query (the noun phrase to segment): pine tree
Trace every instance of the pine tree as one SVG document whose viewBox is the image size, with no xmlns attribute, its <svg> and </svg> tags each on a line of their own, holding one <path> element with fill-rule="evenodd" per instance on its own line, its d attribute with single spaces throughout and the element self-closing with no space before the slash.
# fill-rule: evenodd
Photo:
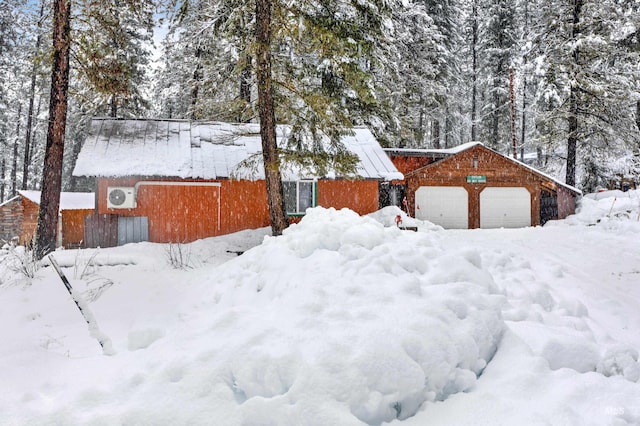
<svg viewBox="0 0 640 426">
<path fill-rule="evenodd" d="M 576 185 L 581 174 L 585 183 L 606 180 L 604 168 L 584 167 L 596 151 L 607 153 L 606 157 L 611 159 L 618 155 L 620 147 L 627 143 L 637 144 L 639 137 L 634 121 L 634 108 L 638 93 L 638 72 L 628 66 L 635 61 L 622 46 L 621 41 L 624 37 L 626 28 L 636 28 L 640 21 L 637 6 L 631 3 L 601 2 L 586 0 L 567 1 L 563 0 L 552 4 L 540 3 L 543 27 L 536 45 L 537 49 L 539 73 L 544 76 L 539 87 L 537 98 L 540 113 L 537 118 L 540 139 L 552 150 L 559 148 L 556 141 L 565 140 L 564 155 L 566 183 Z M 600 170 L 601 177 L 592 176 L 595 170 Z"/>
<path fill-rule="evenodd" d="M 254 73 L 257 81 L 258 107 L 263 134 L 264 152 L 274 149 L 277 155 L 265 159 L 266 174 L 273 173 L 274 181 L 279 180 L 280 164 L 296 164 L 321 176 L 333 168 L 339 175 L 347 175 L 355 170 L 356 158 L 345 150 L 340 141 L 342 137 L 356 123 L 376 119 L 377 102 L 372 69 L 383 55 L 385 23 L 391 12 L 387 1 L 331 1 L 308 0 L 294 3 L 277 0 L 239 3 L 229 0 L 204 2 L 202 12 L 207 20 L 196 20 L 197 25 L 210 31 L 199 34 L 206 34 L 216 41 L 223 40 L 225 49 L 233 54 L 226 73 L 215 74 L 216 67 L 203 67 L 204 81 L 211 77 L 212 85 L 229 82 L 217 77 L 237 76 L 233 84 L 235 96 L 221 99 L 230 103 L 238 100 L 238 94 L 247 92 L 247 66 L 255 66 Z M 275 138 L 271 136 L 271 122 L 283 122 L 291 125 L 291 131 L 284 145 L 275 148 Z M 268 195 L 277 198 L 269 204 L 272 209 L 278 209 L 282 195 L 276 183 L 268 187 Z M 271 223 L 274 233 L 282 232 L 283 215 L 276 211 Z M 269 41 L 257 35 L 265 35 L 268 29 L 270 33 Z M 270 12 L 270 24 L 260 20 L 268 18 Z M 273 98 L 273 105 L 269 105 L 269 93 Z M 270 79 L 266 62 L 270 62 Z M 271 54 L 271 61 L 266 60 L 266 54 Z M 247 27 L 257 30 L 247 33 Z"/>
<path fill-rule="evenodd" d="M 54 0 L 53 7 L 53 61 L 51 77 L 51 90 L 49 110 L 49 124 L 47 134 L 47 141 L 44 165 L 41 198 L 36 235 L 35 249 L 37 258 L 41 258 L 55 249 L 61 188 L 62 168 L 66 122 L 69 78 L 70 50 L 71 45 L 70 30 L 71 0 Z"/>
<path fill-rule="evenodd" d="M 459 83 L 461 68 L 460 61 L 456 54 L 463 38 L 460 33 L 462 26 L 456 25 L 455 21 L 462 13 L 455 0 L 422 0 L 427 13 L 433 21 L 434 33 L 428 37 L 435 43 L 438 49 L 437 56 L 433 62 L 433 66 L 435 73 L 432 78 L 436 86 L 432 97 L 427 100 L 426 106 L 430 120 L 431 145 L 435 148 L 440 148 L 441 142 L 448 147 L 452 142 L 452 127 L 461 125 L 453 112 L 460 107 L 459 102 L 453 94 L 455 85 Z M 423 84 L 430 80 L 424 79 Z"/>
<path fill-rule="evenodd" d="M 9 171 L 11 152 L 12 127 L 10 126 L 14 100 L 15 96 L 11 93 L 12 87 L 16 84 L 14 67 L 17 50 L 18 33 L 16 29 L 16 9 L 8 1 L 2 0 L 0 3 L 0 72 L 3 77 L 0 81 L 0 155 L 2 159 L 0 161 L 0 202 L 4 201 L 7 188 L 7 175 Z"/>
<path fill-rule="evenodd" d="M 30 39 L 31 43 L 30 49 L 29 90 L 27 95 L 28 105 L 26 114 L 25 133 L 25 139 L 23 149 L 23 164 L 21 188 L 24 190 L 29 188 L 30 167 L 32 162 L 36 133 L 34 128 L 36 124 L 39 98 L 38 89 L 42 74 L 43 52 L 43 41 L 46 37 L 43 31 L 46 16 L 45 12 L 46 0 L 41 0 L 37 8 L 37 14 L 34 15 L 35 24 L 30 27 L 34 33 Z"/>
<path fill-rule="evenodd" d="M 479 0 L 471 0 L 471 11 L 469 19 L 471 21 L 469 26 L 471 30 L 470 39 L 471 69 L 471 115 L 470 119 L 471 123 L 471 141 L 477 141 L 478 139 L 478 83 L 479 67 L 478 62 L 479 14 Z"/>
<path fill-rule="evenodd" d="M 276 139 L 275 102 L 274 103 L 273 78 L 271 64 L 272 18 L 272 5 L 270 0 L 256 0 L 256 77 L 257 81 L 262 149 L 266 186 L 272 231 L 273 235 L 280 235 L 288 225 L 286 214 L 280 168 L 280 161 Z"/>
<path fill-rule="evenodd" d="M 131 0 L 127 1 L 111 0 L 85 0 L 81 3 L 82 11 L 78 18 L 79 24 L 74 34 L 74 40 L 78 48 L 77 60 L 78 76 L 87 90 L 77 90 L 78 95 L 84 96 L 83 103 L 88 105 L 85 109 L 113 117 L 122 116 L 141 116 L 148 108 L 148 102 L 142 90 L 146 80 L 146 67 L 149 61 L 150 52 L 145 47 L 144 43 L 150 43 L 153 30 L 153 12 L 155 7 L 152 0 Z"/>
<path fill-rule="evenodd" d="M 183 1 L 181 8 L 171 4 L 170 10 L 179 9 L 171 21 L 169 33 L 163 43 L 164 51 L 163 62 L 155 77 L 155 95 L 161 115 L 170 117 L 245 122 L 255 118 L 256 114 L 252 98 L 255 94 L 250 44 L 255 35 L 253 29 L 255 12 L 250 4 L 244 4 L 238 7 L 231 2 Z"/>
<path fill-rule="evenodd" d="M 509 144 L 504 142 L 512 140 L 508 137 L 510 128 L 509 107 L 509 69 L 513 62 L 515 56 L 516 36 L 514 3 L 510 0 L 480 2 L 482 18 L 479 27 L 479 54 L 482 59 L 480 63 L 482 97 L 483 101 L 481 122 L 482 126 L 481 133 L 489 146 L 503 152 L 509 152 Z"/>
<path fill-rule="evenodd" d="M 382 129 L 376 129 L 378 138 L 383 144 L 391 146 L 425 146 L 431 123 L 438 122 L 434 117 L 444 118 L 445 112 L 443 101 L 446 96 L 448 78 L 444 78 L 443 65 L 449 54 L 445 47 L 444 37 L 427 11 L 424 3 L 421 1 L 416 3 L 408 2 L 404 5 L 399 5 L 392 10 L 393 34 L 384 60 L 380 60 L 372 71 L 375 77 L 376 97 L 381 100 L 382 108 L 378 105 L 378 120 L 384 122 Z"/>
</svg>

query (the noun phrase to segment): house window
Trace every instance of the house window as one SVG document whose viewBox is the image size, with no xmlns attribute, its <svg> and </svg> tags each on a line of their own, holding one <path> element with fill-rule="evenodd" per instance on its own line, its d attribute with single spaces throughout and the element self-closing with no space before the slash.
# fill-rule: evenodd
<svg viewBox="0 0 640 426">
<path fill-rule="evenodd" d="M 315 185 L 313 181 L 298 181 L 296 182 L 288 181 L 283 182 L 284 192 L 285 206 L 287 214 L 292 215 L 300 215 L 305 214 L 306 209 L 315 206 Z"/>
</svg>

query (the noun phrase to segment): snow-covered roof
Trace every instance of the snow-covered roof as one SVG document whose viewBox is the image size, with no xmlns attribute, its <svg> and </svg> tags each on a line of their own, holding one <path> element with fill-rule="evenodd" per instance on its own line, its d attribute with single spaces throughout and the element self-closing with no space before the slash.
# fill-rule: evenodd
<svg viewBox="0 0 640 426">
<path fill-rule="evenodd" d="M 452 155 L 457 154 L 478 145 L 484 145 L 480 142 L 468 142 L 451 148 L 441 149 L 431 149 L 409 148 L 385 148 L 384 151 L 388 153 L 407 154 L 420 155 L 427 156 L 444 157 Z"/>
<path fill-rule="evenodd" d="M 1 203 L 0 202 L 0 207 L 2 207 L 12 202 L 17 200 L 19 197 L 20 196 L 15 196 L 11 198 Z"/>
<path fill-rule="evenodd" d="M 552 176 L 541 171 L 523 162 L 513 158 L 506 156 L 504 157 L 509 160 L 516 163 L 521 166 L 526 168 L 537 174 L 542 176 L 567 189 L 577 194 L 582 195 L 582 191 L 579 189 L 571 185 L 569 185 L 557 179 Z"/>
<path fill-rule="evenodd" d="M 129 120 L 97 118 L 92 121 L 89 133 L 78 157 L 73 176 L 115 177 L 136 176 L 157 176 L 202 179 L 230 178 L 237 175 L 239 164 L 261 152 L 261 141 L 258 124 L 235 124 L 216 122 L 199 122 L 183 120 L 163 120 L 151 119 Z M 357 174 L 363 178 L 392 180 L 403 178 L 368 129 L 363 127 L 355 127 L 352 135 L 344 137 L 342 142 L 349 151 L 358 156 Z M 282 143 L 290 130 L 289 126 L 278 125 L 277 130 L 278 143 Z M 264 179 L 263 167 L 258 167 L 252 175 L 252 179 Z M 290 171 L 288 178 L 294 178 L 295 172 Z"/>
<path fill-rule="evenodd" d="M 95 206 L 95 193 L 65 192 L 61 192 L 60 197 L 60 205 L 59 210 L 76 210 L 93 209 Z M 35 203 L 40 205 L 41 191 L 26 190 L 17 191 L 22 196 Z"/>
<path fill-rule="evenodd" d="M 511 157 L 502 154 L 492 149 L 487 147 L 482 142 L 468 142 L 452 148 L 444 149 L 423 149 L 401 148 L 387 148 L 383 150 L 390 154 L 399 154 L 419 156 L 426 156 L 438 158 L 445 158 L 462 152 L 477 146 L 481 146 L 492 151 L 517 164 L 518 165 L 528 169 L 533 172 L 577 194 L 582 194 L 582 191 L 555 178 L 525 163 Z"/>
</svg>

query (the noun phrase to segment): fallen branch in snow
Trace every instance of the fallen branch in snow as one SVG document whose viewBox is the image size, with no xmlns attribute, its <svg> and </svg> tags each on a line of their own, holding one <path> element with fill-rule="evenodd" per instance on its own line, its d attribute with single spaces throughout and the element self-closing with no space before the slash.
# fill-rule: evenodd
<svg viewBox="0 0 640 426">
<path fill-rule="evenodd" d="M 97 323 L 87 304 L 78 292 L 73 289 L 70 283 L 52 254 L 47 257 L 64 284 L 79 310 L 88 324 L 90 335 L 98 340 L 103 350 L 103 355 L 114 355 L 115 353 L 110 338 L 101 332 L 98 327 Z"/>
<path fill-rule="evenodd" d="M 607 217 L 610 217 L 614 206 L 617 199 L 617 197 L 614 197 L 610 210 L 609 215 L 608 213 Z"/>
</svg>

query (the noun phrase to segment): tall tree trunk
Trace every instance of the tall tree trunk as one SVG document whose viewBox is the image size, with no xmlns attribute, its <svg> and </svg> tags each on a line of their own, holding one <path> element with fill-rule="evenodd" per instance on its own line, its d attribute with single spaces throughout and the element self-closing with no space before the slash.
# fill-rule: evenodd
<svg viewBox="0 0 640 426">
<path fill-rule="evenodd" d="M 473 0 L 472 13 L 472 44 L 471 48 L 472 52 L 472 88 L 471 111 L 471 141 L 477 141 L 477 74 L 478 70 L 477 61 L 478 25 L 478 15 L 477 0 Z"/>
<path fill-rule="evenodd" d="M 34 111 L 36 79 L 36 67 L 34 64 L 34 69 L 32 70 L 31 83 L 29 95 L 29 102 L 27 115 L 26 132 L 24 145 L 23 166 L 23 172 L 21 189 L 26 190 L 28 186 L 29 168 L 31 160 L 31 153 L 32 135 Z"/>
<path fill-rule="evenodd" d="M 445 111 L 445 122 L 444 131 L 445 129 L 444 138 L 444 148 L 446 149 L 450 147 L 451 133 L 452 130 L 451 127 L 452 118 L 451 117 L 449 105 L 447 104 Z"/>
<path fill-rule="evenodd" d="M 527 96 L 527 70 L 528 56 L 526 52 L 523 56 L 523 65 L 522 69 L 524 70 L 523 75 L 522 105 L 521 124 L 521 160 L 524 161 L 525 150 L 526 136 L 526 118 Z M 529 29 L 528 25 L 529 17 L 528 7 L 528 3 L 526 0 L 524 3 L 524 33 L 527 34 Z"/>
<path fill-rule="evenodd" d="M 110 98 L 110 104 L 109 102 L 110 108 L 110 117 L 112 118 L 116 118 L 118 113 L 118 107 L 117 96 L 113 93 Z"/>
<path fill-rule="evenodd" d="M 37 75 L 38 67 L 36 58 L 40 51 L 42 40 L 42 35 L 41 30 L 45 14 L 44 10 L 46 1 L 42 0 L 40 6 L 39 17 L 37 27 L 38 34 L 36 40 L 34 55 L 32 59 L 31 80 L 29 94 L 29 101 L 25 134 L 22 183 L 21 187 L 24 191 L 28 188 L 29 167 L 31 160 L 32 131 L 33 127 L 34 107 L 36 92 Z"/>
<path fill-rule="evenodd" d="M 433 120 L 432 123 L 432 144 L 433 148 L 438 149 L 440 149 L 440 124 L 438 120 Z"/>
<path fill-rule="evenodd" d="M 40 259 L 55 249 L 60 198 L 67 110 L 69 75 L 70 31 L 70 18 L 71 0 L 53 0 L 53 52 L 52 77 L 46 149 L 44 162 L 41 197 L 36 236 L 35 255 Z"/>
<path fill-rule="evenodd" d="M 272 232 L 274 236 L 281 235 L 283 230 L 288 226 L 284 202 L 283 188 L 280 171 L 280 164 L 276 139 L 275 112 L 272 83 L 271 58 L 271 0 L 256 0 L 256 73 L 257 81 L 260 123 L 265 179 Z"/>
<path fill-rule="evenodd" d="M 574 82 L 571 88 L 569 100 L 568 129 L 567 147 L 566 174 L 565 182 L 569 185 L 575 186 L 576 182 L 576 156 L 578 136 L 578 128 L 579 124 L 578 119 L 578 90 Z M 572 31 L 572 40 L 575 44 L 581 31 L 579 27 L 583 0 L 575 0 L 573 12 Z M 579 50 L 577 46 L 573 52 L 574 66 L 577 71 L 580 61 Z"/>
<path fill-rule="evenodd" d="M 7 119 L 2 107 L 5 107 L 5 101 L 2 95 L 4 90 L 0 90 L 0 112 L 2 113 L 0 116 L 0 155 L 2 159 L 0 163 L 0 203 L 4 201 L 6 186 L 6 156 L 8 148 L 7 137 L 8 132 L 6 123 Z M 3 21 L 3 25 L 0 28 L 0 58 L 5 54 L 5 33 L 6 29 Z"/>
<path fill-rule="evenodd" d="M 500 146 L 499 127 L 500 129 L 499 122 L 500 115 L 499 110 L 502 108 L 499 108 L 500 98 L 499 94 L 500 86 L 500 80 L 498 76 L 502 76 L 502 68 L 500 64 L 497 71 L 497 75 L 493 79 L 493 88 L 492 92 L 493 106 L 493 110 L 491 114 L 491 120 L 490 141 L 489 141 L 491 148 L 496 149 L 502 151 Z"/>
<path fill-rule="evenodd" d="M 636 125 L 638 128 L 639 131 L 640 129 L 640 101 L 639 99 L 636 103 Z"/>
<path fill-rule="evenodd" d="M 11 196 L 14 196 L 17 192 L 17 177 L 18 159 L 20 131 L 21 118 L 22 110 L 22 103 L 19 103 L 18 108 L 16 124 L 16 134 L 13 149 L 13 155 L 11 177 Z"/>
<path fill-rule="evenodd" d="M 6 160 L 4 155 L 2 155 L 2 158 L 0 162 L 0 203 L 4 202 L 5 193 L 6 185 L 5 181 L 6 165 Z M 4 154 L 4 150 L 2 146 L 0 146 L 0 153 Z"/>
<path fill-rule="evenodd" d="M 572 87 L 570 97 L 570 110 L 568 118 L 568 131 L 567 148 L 566 171 L 566 176 L 565 181 L 567 185 L 575 186 L 576 166 L 577 137 L 578 127 L 577 104 L 577 98 L 576 89 Z"/>
<path fill-rule="evenodd" d="M 546 162 L 547 156 L 545 155 L 543 155 L 543 151 L 541 147 L 539 145 L 536 149 L 537 165 L 540 166 L 546 166 Z"/>
<path fill-rule="evenodd" d="M 193 78 L 193 84 L 191 92 L 191 96 L 190 117 L 191 120 L 196 120 L 198 116 L 196 112 L 200 87 L 203 78 L 202 73 L 202 64 L 201 59 L 202 53 L 202 48 L 198 46 L 195 52 L 196 63 L 196 67 L 194 70 L 192 78 Z"/>
<path fill-rule="evenodd" d="M 515 160 L 517 158 L 517 149 L 516 126 L 515 96 L 513 68 L 511 66 L 509 69 L 509 87 L 510 105 L 511 125 L 512 147 L 512 154 Z"/>
<path fill-rule="evenodd" d="M 526 98 L 527 92 L 527 80 L 526 73 L 523 77 L 523 88 L 522 103 L 521 126 L 521 160 L 523 160 L 525 152 L 526 132 L 526 118 L 527 96 Z M 524 62 L 526 68 L 526 56 Z"/>
<path fill-rule="evenodd" d="M 425 130 L 426 113 L 424 103 L 424 98 L 423 94 L 420 94 L 420 101 L 419 103 L 420 107 L 418 121 L 418 125 L 417 130 L 415 136 L 415 140 L 417 147 L 423 147 L 425 141 L 424 140 L 426 131 Z"/>
<path fill-rule="evenodd" d="M 32 137 L 30 148 L 29 146 L 29 155 L 30 163 L 33 162 L 34 157 L 36 153 L 36 149 L 39 148 Z M 40 116 L 40 112 L 42 111 L 43 97 L 38 97 L 38 100 L 34 117 L 36 117 Z M 37 185 L 41 184 L 41 181 L 36 183 L 39 184 Z M 40 187 L 35 188 L 40 190 Z"/>
<path fill-rule="evenodd" d="M 249 54 L 245 54 L 245 62 L 240 77 L 240 99 L 242 103 L 242 107 L 239 113 L 237 121 L 240 122 L 248 122 L 250 118 L 246 116 L 247 109 L 251 102 L 251 86 L 252 64 L 252 58 Z"/>
</svg>

